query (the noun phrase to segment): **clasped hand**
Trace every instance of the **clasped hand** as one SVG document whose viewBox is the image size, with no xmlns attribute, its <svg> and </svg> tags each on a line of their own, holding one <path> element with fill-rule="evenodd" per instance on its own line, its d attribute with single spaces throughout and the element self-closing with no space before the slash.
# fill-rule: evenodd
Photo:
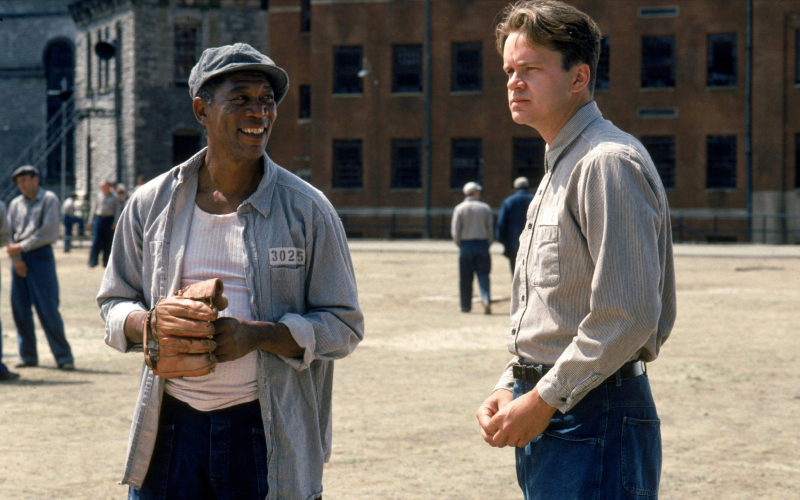
<svg viewBox="0 0 800 500">
<path fill-rule="evenodd" d="M 538 390 L 534 389 L 514 400 L 511 392 L 503 389 L 495 391 L 483 404 L 478 410 L 476 414 L 480 426 L 483 439 L 492 446 L 501 448 L 507 446 L 524 447 L 532 440 L 539 436 L 547 427 L 557 409 L 546 403 L 539 395 Z"/>
</svg>

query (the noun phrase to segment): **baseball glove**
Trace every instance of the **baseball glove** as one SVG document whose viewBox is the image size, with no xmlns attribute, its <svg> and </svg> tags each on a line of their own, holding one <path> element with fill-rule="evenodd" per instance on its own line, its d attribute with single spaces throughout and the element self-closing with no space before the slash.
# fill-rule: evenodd
<svg viewBox="0 0 800 500">
<path fill-rule="evenodd" d="M 211 279 L 188 286 L 157 302 L 147 315 L 143 326 L 144 340 L 144 353 L 146 364 L 158 375 L 164 378 L 189 377 L 205 375 L 211 372 L 218 362 L 213 352 L 217 344 L 212 340 L 215 330 L 212 322 L 218 318 L 218 311 L 227 308 L 228 302 L 223 292 L 223 282 L 218 279 Z"/>
</svg>

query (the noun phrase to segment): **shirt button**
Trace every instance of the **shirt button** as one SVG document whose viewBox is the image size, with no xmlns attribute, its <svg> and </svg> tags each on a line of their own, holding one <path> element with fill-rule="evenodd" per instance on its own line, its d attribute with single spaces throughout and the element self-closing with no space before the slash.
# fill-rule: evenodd
<svg viewBox="0 0 800 500">
<path fill-rule="evenodd" d="M 527 228 L 530 229 L 532 228 L 532 223 L 528 223 Z"/>
</svg>

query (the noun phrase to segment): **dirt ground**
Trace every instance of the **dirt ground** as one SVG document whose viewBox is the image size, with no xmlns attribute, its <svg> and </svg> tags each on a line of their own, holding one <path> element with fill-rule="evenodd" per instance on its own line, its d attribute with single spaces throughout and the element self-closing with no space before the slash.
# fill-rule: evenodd
<svg viewBox="0 0 800 500">
<path fill-rule="evenodd" d="M 365 339 L 351 357 L 336 363 L 333 454 L 324 475 L 325 499 L 521 499 L 515 480 L 512 449 L 491 449 L 480 439 L 474 412 L 490 392 L 510 355 L 506 350 L 510 280 L 507 259 L 493 255 L 493 315 L 459 313 L 456 256 L 447 242 L 352 242 L 353 257 L 367 330 Z M 661 499 L 800 499 L 800 263 L 800 251 L 783 247 L 676 247 L 679 319 L 658 360 L 647 367 L 662 421 L 663 449 Z M 123 355 L 103 345 L 103 328 L 94 300 L 103 270 L 86 268 L 87 250 L 78 248 L 68 255 L 57 252 L 63 314 L 79 370 L 72 373 L 59 372 L 39 329 L 40 367 L 21 370 L 19 382 L 0 384 L 0 499 L 123 499 L 127 488 L 119 486 L 141 363 L 140 355 Z M 2 258 L 2 304 L 4 363 L 13 366 L 18 361 L 14 326 L 9 307 L 8 258 Z"/>
</svg>

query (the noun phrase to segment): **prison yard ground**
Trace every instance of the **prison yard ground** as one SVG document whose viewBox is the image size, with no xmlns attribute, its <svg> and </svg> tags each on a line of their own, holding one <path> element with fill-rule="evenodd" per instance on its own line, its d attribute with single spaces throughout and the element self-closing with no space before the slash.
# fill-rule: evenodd
<svg viewBox="0 0 800 500">
<path fill-rule="evenodd" d="M 477 302 L 471 315 L 459 312 L 456 247 L 450 242 L 396 241 L 350 241 L 366 325 L 366 338 L 351 356 L 337 363 L 334 392 L 333 452 L 324 477 L 325 499 L 521 499 L 515 479 L 513 449 L 491 449 L 480 437 L 474 411 L 491 391 L 509 357 L 506 347 L 510 286 L 508 263 L 493 246 L 493 315 L 485 316 Z M 663 440 L 662 499 L 757 499 L 800 498 L 800 340 L 800 248 L 764 246 L 679 246 L 675 246 L 679 312 L 677 323 L 658 360 L 647 367 L 660 414 Z M 20 370 L 21 380 L 0 385 L 0 497 L 5 500 L 54 498 L 95 500 L 124 498 L 127 490 L 119 485 L 142 363 L 140 354 L 122 355 L 103 344 L 103 326 L 94 301 L 103 269 L 86 269 L 87 248 L 64 255 L 56 245 L 62 312 L 78 369 L 70 374 L 57 370 L 42 333 L 38 328 L 40 367 Z M 18 361 L 14 326 L 9 307 L 9 262 L 2 259 L 2 305 L 4 362 L 11 367 Z"/>
</svg>

